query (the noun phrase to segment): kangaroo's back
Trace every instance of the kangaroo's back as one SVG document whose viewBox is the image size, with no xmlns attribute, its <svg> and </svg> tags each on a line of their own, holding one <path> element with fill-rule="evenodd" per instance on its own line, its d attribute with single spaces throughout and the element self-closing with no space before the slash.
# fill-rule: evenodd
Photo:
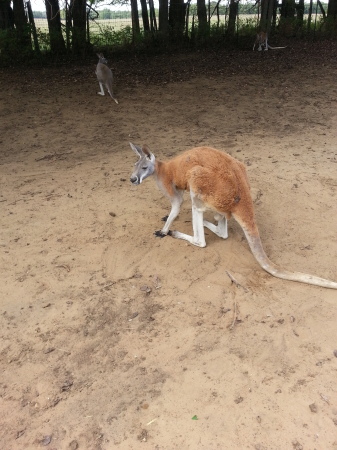
<svg viewBox="0 0 337 450">
<path fill-rule="evenodd" d="M 180 190 L 191 190 L 202 199 L 202 201 L 212 209 L 228 216 L 237 211 L 240 205 L 240 210 L 248 210 L 250 216 L 252 213 L 252 203 L 249 184 L 245 166 L 240 162 L 228 154 L 216 149 L 209 147 L 197 147 L 186 151 L 169 161 L 159 164 L 158 163 L 157 176 L 163 184 L 166 190 L 170 191 L 170 184 Z"/>
<path fill-rule="evenodd" d="M 105 64 L 101 62 L 98 62 L 96 69 L 96 73 L 98 81 L 103 83 L 105 85 L 109 84 L 112 88 L 113 76 L 111 69 Z"/>
</svg>

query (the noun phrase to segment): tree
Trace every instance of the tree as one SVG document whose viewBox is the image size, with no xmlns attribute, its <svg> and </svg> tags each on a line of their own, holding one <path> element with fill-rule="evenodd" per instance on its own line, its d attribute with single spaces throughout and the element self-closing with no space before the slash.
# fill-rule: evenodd
<svg viewBox="0 0 337 450">
<path fill-rule="evenodd" d="M 298 26 L 301 27 L 303 26 L 304 13 L 304 9 L 305 5 L 304 4 L 304 0 L 299 0 L 298 4 L 296 5 L 297 15 L 298 22 Z"/>
<path fill-rule="evenodd" d="M 337 0 L 329 0 L 328 4 L 327 17 L 334 20 L 335 22 L 337 19 Z"/>
<path fill-rule="evenodd" d="M 162 34 L 166 35 L 168 32 L 169 25 L 168 18 L 168 13 L 169 9 L 168 4 L 168 0 L 159 0 L 159 30 Z"/>
<path fill-rule="evenodd" d="M 261 31 L 268 32 L 269 34 L 271 27 L 271 22 L 273 15 L 274 10 L 275 0 L 262 0 L 261 3 L 261 8 L 260 27 Z"/>
<path fill-rule="evenodd" d="M 313 7 L 313 0 L 310 0 L 309 7 L 308 15 L 307 30 L 310 31 L 312 15 Z"/>
<path fill-rule="evenodd" d="M 143 27 L 145 32 L 149 32 L 150 30 L 149 17 L 148 15 L 147 4 L 146 0 L 140 0 L 141 5 L 142 17 L 143 23 Z"/>
<path fill-rule="evenodd" d="M 20 49 L 30 50 L 32 49 L 30 36 L 29 29 L 25 12 L 23 0 L 13 0 L 13 13 L 17 44 L 22 48 Z"/>
<path fill-rule="evenodd" d="M 45 0 L 46 12 L 48 24 L 51 52 L 54 53 L 64 53 L 66 49 L 65 44 L 62 33 L 60 13 L 59 2 L 58 0 Z"/>
<path fill-rule="evenodd" d="M 171 0 L 169 8 L 169 24 L 172 38 L 179 39 L 183 37 L 183 35 L 185 24 L 185 17 L 186 5 L 183 0 Z"/>
<path fill-rule="evenodd" d="M 207 15 L 205 0 L 197 0 L 197 11 L 199 26 L 198 32 L 200 36 L 205 36 L 207 32 L 208 28 Z"/>
<path fill-rule="evenodd" d="M 34 49 L 38 54 L 40 53 L 40 49 L 38 40 L 36 28 L 30 0 L 28 0 L 27 2 L 26 0 L 26 5 L 29 23 L 30 23 L 31 32 L 33 37 L 34 45 Z"/>
<path fill-rule="evenodd" d="M 157 27 L 156 14 L 153 0 L 149 0 L 150 19 L 151 25 L 151 31 L 157 31 Z"/>
<path fill-rule="evenodd" d="M 70 20 L 72 20 L 72 49 L 74 54 L 84 56 L 86 52 L 87 43 L 86 42 L 86 0 L 71 0 L 70 5 L 69 11 L 70 15 Z"/>
<path fill-rule="evenodd" d="M 295 0 L 282 0 L 281 9 L 280 14 L 282 19 L 294 18 L 296 10 Z"/>
<path fill-rule="evenodd" d="M 327 15 L 327 26 L 331 32 L 332 35 L 336 36 L 337 34 L 337 0 L 329 0 L 328 4 Z"/>
<path fill-rule="evenodd" d="M 140 31 L 139 16 L 138 11 L 138 7 L 137 0 L 131 0 L 131 7 L 132 25 L 133 37 L 135 38 L 136 35 L 139 35 Z"/>
<path fill-rule="evenodd" d="M 235 26 L 237 18 L 238 12 L 238 1 L 240 0 L 230 0 L 229 11 L 228 25 L 227 30 L 227 34 L 229 38 L 233 38 L 235 35 Z"/>
<path fill-rule="evenodd" d="M 14 27 L 14 18 L 13 11 L 10 4 L 11 4 L 11 0 L 1 0 L 0 3 L 0 29 L 6 30 L 13 29 Z"/>
</svg>

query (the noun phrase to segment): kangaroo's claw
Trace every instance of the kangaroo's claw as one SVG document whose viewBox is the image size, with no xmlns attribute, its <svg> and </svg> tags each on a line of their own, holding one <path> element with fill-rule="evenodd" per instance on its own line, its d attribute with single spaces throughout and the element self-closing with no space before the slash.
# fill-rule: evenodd
<svg viewBox="0 0 337 450">
<path fill-rule="evenodd" d="M 158 237 L 163 238 L 167 236 L 168 235 L 164 233 L 160 230 L 157 231 L 155 231 L 154 234 L 157 238 Z M 167 233 L 170 234 L 170 231 Z"/>
</svg>

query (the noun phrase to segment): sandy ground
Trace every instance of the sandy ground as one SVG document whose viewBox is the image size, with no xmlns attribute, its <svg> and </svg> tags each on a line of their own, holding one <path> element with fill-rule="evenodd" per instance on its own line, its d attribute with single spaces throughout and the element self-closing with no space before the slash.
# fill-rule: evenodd
<svg viewBox="0 0 337 450">
<path fill-rule="evenodd" d="M 296 449 L 325 450 L 337 448 L 337 291 L 276 279 L 263 271 L 253 257 L 240 227 L 232 220 L 227 241 L 206 231 L 207 248 L 201 249 L 169 237 L 158 239 L 152 234 L 162 226 L 161 218 L 169 212 L 169 204 L 151 178 L 136 188 L 128 181 L 136 159 L 127 142 L 147 143 L 158 158 L 165 159 L 193 146 L 210 145 L 230 153 L 246 164 L 251 183 L 261 237 L 268 257 L 283 267 L 337 280 L 337 46 L 318 45 L 263 54 L 249 51 L 157 57 L 123 57 L 111 62 L 116 76 L 116 93 L 120 103 L 98 95 L 93 59 L 91 65 L 26 70 L 24 77 L 18 70 L 0 70 L 1 165 L 0 408 L 0 440 L 2 449 L 117 449 Z M 189 195 L 173 228 L 187 232 L 192 229 Z M 226 271 L 240 283 L 232 283 Z"/>
</svg>

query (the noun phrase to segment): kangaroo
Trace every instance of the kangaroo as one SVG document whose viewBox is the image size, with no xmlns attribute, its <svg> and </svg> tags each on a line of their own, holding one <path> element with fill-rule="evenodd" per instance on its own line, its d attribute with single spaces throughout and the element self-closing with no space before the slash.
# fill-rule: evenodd
<svg viewBox="0 0 337 450">
<path fill-rule="evenodd" d="M 268 34 L 262 31 L 258 33 L 257 33 L 253 48 L 253 52 L 255 50 L 255 46 L 259 44 L 258 51 L 261 51 L 263 46 L 265 51 L 268 51 L 268 49 L 282 49 L 287 47 L 273 47 L 269 46 L 268 41 Z"/>
<path fill-rule="evenodd" d="M 104 85 L 112 99 L 118 104 L 118 100 L 114 97 L 113 92 L 113 75 L 111 70 L 107 65 L 107 59 L 102 55 L 104 54 L 100 53 L 98 54 L 97 54 L 99 61 L 97 65 L 95 74 L 96 74 L 99 84 L 100 88 L 100 92 L 97 93 L 100 95 L 105 95 L 103 87 Z"/>
<path fill-rule="evenodd" d="M 175 238 L 183 239 L 194 245 L 201 247 L 206 247 L 204 231 L 204 226 L 220 237 L 225 239 L 228 237 L 227 222 L 232 215 L 242 228 L 252 252 L 257 261 L 265 271 L 278 278 L 310 284 L 328 288 L 337 289 L 337 283 L 308 274 L 283 270 L 270 261 L 264 251 L 255 219 L 254 208 L 248 178 L 244 164 L 222 151 L 208 147 L 197 147 L 190 149 L 166 162 L 158 161 L 146 145 L 142 147 L 130 143 L 131 149 L 135 152 L 139 159 L 130 178 L 132 184 L 139 185 L 149 176 L 154 175 L 158 186 L 171 201 L 171 210 L 162 229 L 155 232 L 155 236 L 162 237 L 169 235 Z M 176 231 L 171 231 L 170 226 L 179 213 L 183 198 L 184 191 L 189 191 L 192 203 L 192 216 L 193 236 Z M 203 212 L 210 209 L 214 211 L 217 225 L 203 219 Z"/>
</svg>

